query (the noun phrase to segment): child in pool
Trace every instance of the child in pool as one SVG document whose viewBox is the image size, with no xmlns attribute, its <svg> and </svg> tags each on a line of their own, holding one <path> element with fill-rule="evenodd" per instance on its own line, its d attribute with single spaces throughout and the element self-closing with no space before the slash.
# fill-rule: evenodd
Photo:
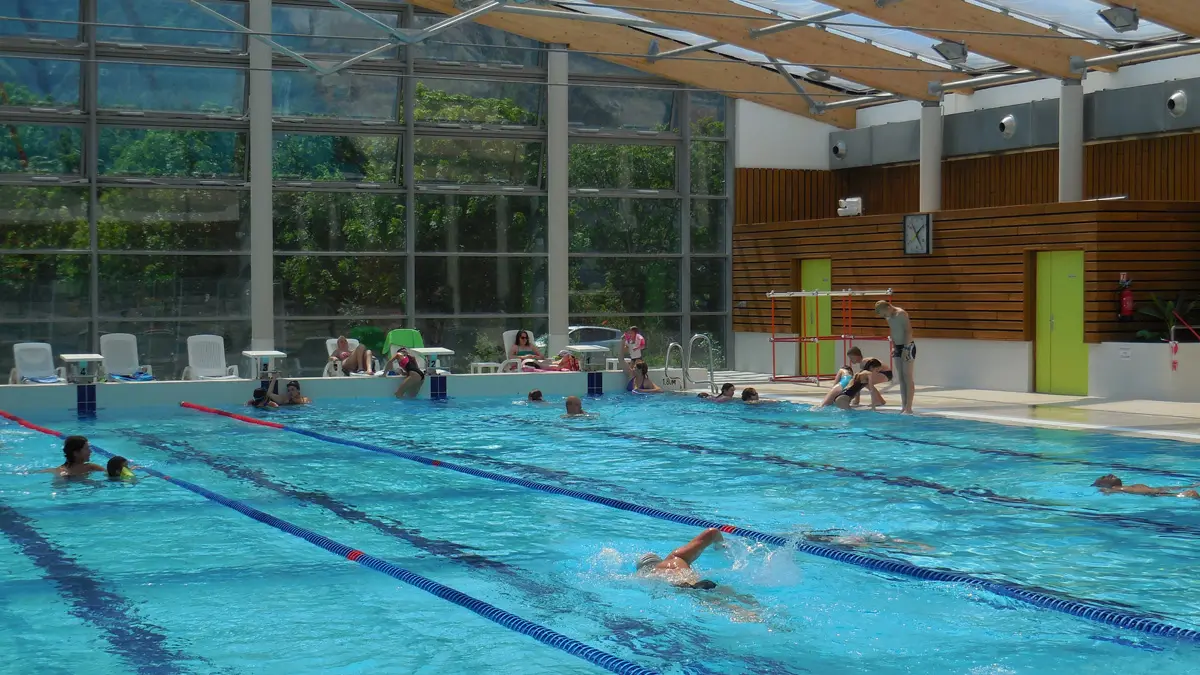
<svg viewBox="0 0 1200 675">
<path fill-rule="evenodd" d="M 109 480 L 126 480 L 135 478 L 132 469 L 137 467 L 130 465 L 127 459 L 121 456 L 114 456 L 108 461 L 106 469 Z"/>
</svg>

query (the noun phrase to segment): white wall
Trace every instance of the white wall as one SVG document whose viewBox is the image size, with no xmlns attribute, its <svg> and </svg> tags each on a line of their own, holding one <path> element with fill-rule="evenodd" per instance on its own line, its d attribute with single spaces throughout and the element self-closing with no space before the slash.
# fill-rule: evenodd
<svg viewBox="0 0 1200 675">
<path fill-rule="evenodd" d="M 1089 72 L 1083 83 L 1085 94 L 1103 90 L 1119 89 L 1200 76 L 1200 54 L 1122 67 L 1115 73 Z M 984 89 L 972 94 L 946 94 L 944 101 L 944 114 L 955 114 L 1059 97 L 1060 83 L 1055 78 Z M 919 119 L 921 106 L 915 100 L 860 109 L 857 113 L 857 124 L 859 128 L 895 122 L 915 120 Z"/>
<path fill-rule="evenodd" d="M 172 381 L 137 383 L 105 383 L 97 385 L 97 406 L 100 411 L 170 405 L 183 401 L 229 409 L 245 403 L 258 383 L 250 380 L 225 381 Z M 584 373 L 521 373 L 517 374 L 448 375 L 447 392 L 449 397 L 493 397 L 524 398 L 531 389 L 540 389 L 547 398 L 558 398 L 570 395 L 586 396 L 587 380 Z M 76 410 L 76 386 L 65 385 L 0 385 L 0 409 L 17 414 L 58 413 Z M 391 398 L 400 381 L 396 378 L 337 377 L 333 378 L 299 378 L 304 393 L 318 402 L 336 399 Z M 627 381 L 623 372 L 605 372 L 603 384 L 605 394 L 621 394 Z M 418 398 L 429 398 L 429 385 L 426 381 Z"/>
<path fill-rule="evenodd" d="M 769 333 L 738 332 L 734 335 L 732 367 L 738 370 L 759 373 L 772 373 L 772 353 Z M 788 374 L 795 373 L 797 369 L 797 351 L 795 343 L 779 344 L 776 356 L 778 374 Z M 780 335 L 780 337 L 795 337 L 792 335 Z"/>
<path fill-rule="evenodd" d="M 1102 343 L 1089 346 L 1089 395 L 1113 399 L 1145 399 L 1165 401 L 1200 402 L 1200 344 L 1181 344 L 1177 355 L 1178 371 L 1172 371 L 1170 349 L 1166 343 Z"/>
<path fill-rule="evenodd" d="M 838 127 L 744 100 L 735 100 L 735 166 L 739 168 L 765 168 L 830 170 L 830 154 L 828 146 L 828 135 Z"/>
<path fill-rule="evenodd" d="M 914 374 L 918 385 L 963 389 L 983 389 L 1018 392 L 1032 392 L 1033 343 L 1008 341 L 917 339 L 918 353 Z M 762 333 L 735 333 L 733 367 L 745 371 L 771 373 L 771 354 L 770 335 Z M 780 345 L 776 354 L 778 374 L 792 374 L 796 372 L 796 348 L 794 344 Z M 877 358 L 889 364 L 888 341 L 861 341 L 851 344 L 860 348 L 866 358 Z"/>
</svg>

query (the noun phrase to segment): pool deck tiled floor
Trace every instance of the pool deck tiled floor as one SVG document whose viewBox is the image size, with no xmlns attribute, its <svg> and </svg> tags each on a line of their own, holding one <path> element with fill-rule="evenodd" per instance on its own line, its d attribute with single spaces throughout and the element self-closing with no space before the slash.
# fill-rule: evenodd
<svg viewBox="0 0 1200 675">
<path fill-rule="evenodd" d="M 1200 443 L 1200 403 L 1166 402 L 1147 400 L 1110 400 L 1098 398 L 968 389 L 950 389 L 917 386 L 914 408 L 918 415 L 932 415 L 1018 425 L 1101 431 Z M 739 391 L 745 386 L 754 386 L 764 398 L 783 398 L 802 403 L 819 403 L 830 386 L 827 382 L 820 386 L 804 383 L 768 383 L 739 385 Z M 889 405 L 879 410 L 885 413 L 898 413 L 899 391 L 895 386 L 881 390 Z"/>
</svg>

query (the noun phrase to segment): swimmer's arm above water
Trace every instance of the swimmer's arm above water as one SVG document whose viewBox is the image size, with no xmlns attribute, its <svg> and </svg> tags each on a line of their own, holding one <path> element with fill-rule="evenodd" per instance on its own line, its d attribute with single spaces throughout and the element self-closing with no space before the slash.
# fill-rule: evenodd
<svg viewBox="0 0 1200 675">
<path fill-rule="evenodd" d="M 668 559 L 673 557 L 681 559 L 690 565 L 711 545 L 723 541 L 723 537 L 720 531 L 714 528 L 709 528 L 686 544 L 674 550 L 668 557 Z"/>
</svg>

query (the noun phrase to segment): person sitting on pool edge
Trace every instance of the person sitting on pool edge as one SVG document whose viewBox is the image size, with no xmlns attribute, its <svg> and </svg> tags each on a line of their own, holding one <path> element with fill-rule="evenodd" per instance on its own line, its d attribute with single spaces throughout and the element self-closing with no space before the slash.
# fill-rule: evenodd
<svg viewBox="0 0 1200 675">
<path fill-rule="evenodd" d="M 863 370 L 864 358 L 861 349 L 856 346 L 852 346 L 846 353 L 848 365 L 852 373 L 860 372 Z M 871 383 L 877 387 L 881 386 L 885 383 L 891 383 L 893 379 L 893 371 L 889 369 L 882 369 L 871 375 Z M 881 394 L 878 399 L 874 401 L 874 406 L 880 406 L 887 405 Z M 853 398 L 852 406 L 858 406 L 861 392 Z"/>
<path fill-rule="evenodd" d="M 626 374 L 630 378 L 626 386 L 626 390 L 631 392 L 648 393 L 655 393 L 663 391 L 648 377 L 648 367 L 644 360 L 638 359 L 625 367 Z"/>
<path fill-rule="evenodd" d="M 398 398 L 407 397 L 415 398 L 418 394 L 425 379 L 425 374 L 419 367 L 416 358 L 410 355 L 406 347 L 400 347 L 387 363 L 384 368 L 384 372 L 392 371 L 393 362 L 396 366 L 395 371 L 404 377 L 394 394 Z"/>
<path fill-rule="evenodd" d="M 121 456 L 114 456 L 107 462 L 106 471 L 107 475 L 110 480 L 126 480 L 136 478 L 131 469 L 138 468 L 129 464 L 128 460 Z"/>
<path fill-rule="evenodd" d="M 871 358 L 863 362 L 863 370 L 847 379 L 845 368 L 839 374 L 840 380 L 833 385 L 818 408 L 822 408 L 834 404 L 843 409 L 849 409 L 852 402 L 863 388 L 868 388 L 871 393 L 872 404 L 871 409 L 875 409 L 876 397 L 882 398 L 878 393 L 875 385 L 871 383 L 871 377 L 882 369 L 882 364 L 879 359 Z"/>
<path fill-rule="evenodd" d="M 77 477 L 86 476 L 93 472 L 106 470 L 105 467 L 89 462 L 91 454 L 91 449 L 88 439 L 83 436 L 69 436 L 64 441 L 63 450 L 65 461 L 61 466 L 41 470 L 36 473 L 53 473 L 63 477 Z"/>
<path fill-rule="evenodd" d="M 260 387 L 253 390 L 252 398 L 246 405 L 257 408 L 277 408 L 278 404 L 271 400 L 266 389 Z"/>
<path fill-rule="evenodd" d="M 1153 487 L 1142 484 L 1124 485 L 1120 478 L 1113 474 L 1108 474 L 1099 478 L 1093 483 L 1093 487 L 1097 487 L 1105 494 L 1121 493 L 1148 496 L 1174 496 L 1184 498 L 1200 499 L 1200 495 L 1194 488 L 1199 485 L 1179 486 Z"/>
</svg>

